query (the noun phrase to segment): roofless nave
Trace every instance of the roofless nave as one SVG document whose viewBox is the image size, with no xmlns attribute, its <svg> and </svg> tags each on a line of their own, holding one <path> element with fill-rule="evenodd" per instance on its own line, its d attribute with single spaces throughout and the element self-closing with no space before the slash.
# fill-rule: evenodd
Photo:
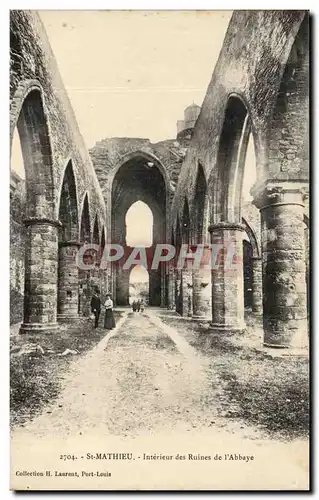
<svg viewBox="0 0 319 500">
<path fill-rule="evenodd" d="M 104 139 L 87 152 L 43 26 L 37 13 L 32 11 L 12 11 L 10 27 L 10 122 L 11 142 L 17 127 L 19 134 L 25 170 L 25 182 L 11 172 L 11 322 L 22 321 L 21 333 L 54 331 L 59 321 L 68 322 L 88 313 L 88 302 L 93 287 L 98 285 L 103 294 L 109 290 L 118 305 L 128 305 L 131 270 L 125 270 L 116 262 L 107 270 L 82 271 L 78 269 L 75 260 L 76 251 L 85 241 L 103 245 L 111 241 L 130 249 L 126 232 L 128 210 L 137 202 L 142 202 L 150 208 L 152 221 L 150 249 L 163 242 L 179 247 L 183 244 L 208 244 L 215 241 L 232 243 L 241 264 L 229 270 L 221 264 L 210 272 L 179 270 L 170 264 L 149 272 L 149 304 L 174 309 L 181 314 L 210 320 L 211 328 L 224 332 L 245 329 L 245 309 L 263 317 L 264 343 L 269 346 L 286 347 L 307 345 L 307 267 L 308 223 L 306 198 L 308 190 L 309 86 L 308 15 L 302 11 L 238 11 L 233 14 L 202 107 L 191 105 L 185 110 L 185 119 L 178 122 L 177 137 L 154 144 L 145 139 Z M 253 203 L 243 203 L 243 182 L 246 156 L 249 140 L 254 146 L 257 179 L 252 189 Z"/>
</svg>

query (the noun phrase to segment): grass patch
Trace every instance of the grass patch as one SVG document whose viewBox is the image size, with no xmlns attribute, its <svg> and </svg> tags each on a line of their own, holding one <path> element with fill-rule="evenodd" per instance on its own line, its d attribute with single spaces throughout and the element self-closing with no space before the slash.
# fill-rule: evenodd
<svg viewBox="0 0 319 500">
<path fill-rule="evenodd" d="M 195 348 L 211 360 L 210 364 L 212 376 L 217 373 L 221 382 L 221 388 L 223 395 L 222 402 L 216 402 L 221 416 L 244 421 L 248 424 L 256 425 L 266 431 L 273 438 L 291 439 L 307 437 L 309 432 L 309 385 L 308 360 L 304 358 L 267 358 L 241 342 L 241 334 L 211 333 L 207 325 L 178 318 L 161 317 L 163 322 L 173 327 Z M 249 329 L 253 330 L 254 326 L 250 319 Z M 243 335 L 254 335 L 253 331 L 249 331 Z"/>
<path fill-rule="evenodd" d="M 102 328 L 94 329 L 92 320 L 82 319 L 75 325 L 62 325 L 52 333 L 17 335 L 12 336 L 10 340 L 11 359 L 10 364 L 10 413 L 12 426 L 22 424 L 40 413 L 44 406 L 52 402 L 58 395 L 61 389 L 63 377 L 70 363 L 75 360 L 95 346 L 108 332 Z M 38 353 L 18 354 L 18 349 L 28 345 L 41 346 L 45 354 Z M 76 350 L 79 354 L 75 355 L 59 356 L 66 349 Z M 122 312 L 114 311 L 116 322 L 120 319 Z"/>
</svg>

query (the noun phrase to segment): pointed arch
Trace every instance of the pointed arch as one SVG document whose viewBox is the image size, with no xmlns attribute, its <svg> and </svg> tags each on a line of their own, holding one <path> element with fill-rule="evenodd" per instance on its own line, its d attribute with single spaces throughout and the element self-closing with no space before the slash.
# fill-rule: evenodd
<svg viewBox="0 0 319 500">
<path fill-rule="evenodd" d="M 242 98 L 236 94 L 230 94 L 226 106 L 223 125 L 220 138 L 218 154 L 214 192 L 214 200 L 216 221 L 223 221 L 240 222 L 241 218 L 242 189 L 243 183 L 246 154 L 251 127 L 251 121 L 245 104 Z"/>
<path fill-rule="evenodd" d="M 258 242 L 255 231 L 254 230 L 243 216 L 241 221 L 244 226 L 252 248 L 252 257 L 257 258 L 261 257 L 261 254 Z"/>
<path fill-rule="evenodd" d="M 105 247 L 106 241 L 105 226 L 103 226 L 101 236 L 101 247 L 102 251 L 103 251 Z"/>
<path fill-rule="evenodd" d="M 10 119 L 11 145 L 13 140 L 15 126 L 17 126 L 19 135 L 25 171 L 26 183 L 27 213 L 27 217 L 43 217 L 54 218 L 54 207 L 55 203 L 54 190 L 53 161 L 48 122 L 45 113 L 41 88 L 33 83 L 25 89 L 18 88 L 12 100 L 11 115 Z M 18 115 L 16 109 L 18 109 Z"/>
<path fill-rule="evenodd" d="M 93 235 L 92 242 L 95 244 L 99 244 L 100 239 L 99 232 L 99 219 L 98 214 L 96 214 L 94 222 L 93 231 Z"/>
<path fill-rule="evenodd" d="M 140 200 L 138 200 L 131 205 L 127 211 L 125 217 L 125 223 L 126 235 L 125 240 L 127 245 L 132 247 L 134 246 L 151 247 L 153 243 L 153 233 L 154 219 L 153 212 L 147 203 Z M 138 225 L 135 223 L 139 221 Z"/>
<path fill-rule="evenodd" d="M 80 239 L 81 243 L 87 243 L 91 242 L 91 231 L 90 212 L 89 207 L 88 194 L 86 193 L 84 198 L 81 217 L 80 230 Z"/>
<path fill-rule="evenodd" d="M 268 167 L 270 176 L 287 180 L 287 178 L 308 179 L 309 175 L 309 55 L 309 15 L 307 12 L 300 26 L 286 62 L 277 95 L 272 117 L 269 121 L 268 130 Z"/>
<path fill-rule="evenodd" d="M 78 239 L 78 212 L 77 193 L 75 179 L 72 162 L 73 161 L 69 160 L 65 169 L 59 199 L 59 219 L 62 223 L 62 227 L 60 233 L 60 239 L 63 241 L 70 241 Z"/>
<path fill-rule="evenodd" d="M 207 211 L 208 207 L 208 203 L 207 184 L 205 174 L 202 165 L 198 163 L 197 175 L 196 180 L 194 195 L 192 206 L 192 239 L 195 244 L 197 243 L 199 244 L 203 242 L 204 238 L 204 225 L 205 215 Z"/>
</svg>

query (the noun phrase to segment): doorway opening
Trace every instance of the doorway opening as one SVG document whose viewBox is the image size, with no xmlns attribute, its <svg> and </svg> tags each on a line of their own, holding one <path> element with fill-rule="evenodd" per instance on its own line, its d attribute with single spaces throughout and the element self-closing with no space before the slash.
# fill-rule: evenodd
<svg viewBox="0 0 319 500">
<path fill-rule="evenodd" d="M 149 304 L 149 273 L 143 266 L 137 265 L 133 267 L 133 268 L 130 274 L 129 281 L 129 301 L 130 305 L 135 301 L 139 300 L 143 300 L 144 304 L 147 305 Z"/>
</svg>

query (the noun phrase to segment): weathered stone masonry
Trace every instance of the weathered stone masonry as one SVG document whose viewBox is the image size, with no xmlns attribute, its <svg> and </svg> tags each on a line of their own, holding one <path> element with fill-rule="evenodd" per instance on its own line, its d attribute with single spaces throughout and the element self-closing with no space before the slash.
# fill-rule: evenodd
<svg viewBox="0 0 319 500">
<path fill-rule="evenodd" d="M 66 170 L 70 160 L 77 190 L 72 192 L 78 216 L 74 238 L 79 239 L 81 208 L 85 194 L 89 195 L 92 218 L 89 225 L 92 233 L 95 215 L 98 214 L 101 224 L 106 225 L 105 203 L 89 156 L 80 133 L 43 26 L 37 13 L 33 11 L 11 11 L 10 18 L 10 125 L 11 141 L 16 126 L 18 128 L 25 167 L 26 209 L 24 216 L 26 227 L 26 254 L 23 332 L 55 328 L 58 308 L 57 300 L 58 266 L 58 243 L 67 221 L 63 219 L 63 225 L 59 218 L 60 212 L 61 188 Z M 64 293 L 59 293 L 60 306 L 63 310 L 63 315 L 74 315 L 74 276 L 68 281 L 66 271 L 60 271 L 60 278 L 64 272 L 64 278 L 59 284 L 65 288 Z M 72 299 L 68 308 L 65 298 L 71 294 Z M 63 262 L 62 269 L 67 265 Z"/>
<path fill-rule="evenodd" d="M 104 270 L 79 271 L 74 264 L 74 256 L 82 242 L 121 243 L 131 252 L 125 241 L 125 214 L 136 200 L 144 201 L 151 209 L 154 222 L 152 243 L 165 242 L 173 244 L 179 249 L 182 243 L 207 245 L 215 241 L 235 244 L 238 265 L 229 269 L 224 261 L 208 275 L 203 271 L 177 270 L 170 264 L 150 273 L 150 304 L 175 309 L 180 315 L 210 320 L 212 328 L 224 333 L 234 330 L 245 331 L 244 307 L 251 307 L 253 313 L 263 317 L 265 345 L 275 347 L 299 347 L 307 344 L 308 223 L 309 79 L 308 14 L 304 11 L 234 11 L 202 107 L 193 104 L 186 108 L 184 119 L 177 122 L 177 137 L 153 144 L 146 138 L 111 138 L 100 141 L 87 153 L 46 35 L 38 15 L 31 11 L 12 11 L 10 29 L 10 122 L 11 140 L 16 126 L 19 132 L 26 173 L 25 182 L 12 173 L 11 194 L 11 305 L 19 311 L 24 303 L 23 332 L 54 329 L 58 321 L 74 321 L 78 315 L 89 315 L 89 302 L 93 286 L 99 286 L 103 293 L 110 291 L 118 304 L 128 304 L 129 273 L 116 264 Z M 252 190 L 254 205 L 242 201 L 242 185 L 248 141 L 252 134 L 256 158 L 257 181 Z M 12 313 L 12 322 L 22 319 L 18 313 Z M 25 262 L 20 248 L 25 240 Z M 21 284 L 25 274 L 24 297 Z M 242 242 L 245 233 L 249 241 Z"/>
<path fill-rule="evenodd" d="M 305 250 L 303 234 L 304 199 L 308 184 L 308 102 L 309 96 L 308 71 L 308 14 L 303 11 L 236 11 L 232 16 L 220 55 L 207 91 L 180 174 L 172 209 L 173 219 L 180 216 L 185 198 L 191 206 L 196 189 L 196 176 L 200 165 L 204 170 L 212 202 L 210 217 L 212 228 L 241 223 L 242 212 L 240 187 L 249 132 L 253 134 L 256 155 L 257 183 L 253 190 L 256 205 L 261 212 L 262 224 L 262 261 L 264 341 L 267 345 L 282 347 L 302 346 L 307 343 L 306 315 Z M 214 302 L 221 305 L 218 324 L 214 325 L 220 329 L 235 328 L 242 323 L 243 311 L 241 288 L 238 284 L 238 275 L 224 271 L 216 280 L 212 274 L 213 319 L 217 312 Z M 231 323 L 227 305 L 230 300 L 234 303 L 241 304 L 237 311 L 232 313 Z M 253 265 L 255 270 L 254 283 L 260 283 L 260 268 L 257 259 Z M 254 309 L 260 308 L 260 297 L 254 295 Z"/>
</svg>

